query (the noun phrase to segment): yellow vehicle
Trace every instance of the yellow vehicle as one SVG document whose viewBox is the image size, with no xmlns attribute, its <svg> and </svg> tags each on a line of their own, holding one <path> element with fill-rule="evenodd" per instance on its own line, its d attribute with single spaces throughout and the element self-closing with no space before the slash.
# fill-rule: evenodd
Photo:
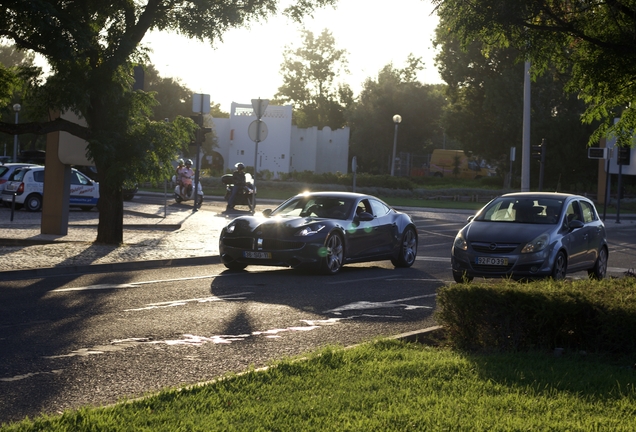
<svg viewBox="0 0 636 432">
<path fill-rule="evenodd" d="M 431 157 L 429 167 L 429 171 L 430 175 L 438 177 L 450 177 L 468 179 L 477 179 L 483 177 L 492 176 L 496 175 L 495 171 L 486 166 L 484 162 L 473 156 L 469 156 L 462 150 L 448 150 L 434 149 Z"/>
</svg>

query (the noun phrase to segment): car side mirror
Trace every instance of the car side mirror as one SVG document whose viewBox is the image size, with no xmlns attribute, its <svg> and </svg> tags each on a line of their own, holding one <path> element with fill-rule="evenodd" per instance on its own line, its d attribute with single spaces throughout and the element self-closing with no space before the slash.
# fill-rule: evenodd
<svg viewBox="0 0 636 432">
<path fill-rule="evenodd" d="M 476 216 L 472 215 L 467 218 L 467 222 L 471 222 L 475 217 Z"/>
<path fill-rule="evenodd" d="M 367 212 L 362 212 L 358 214 L 357 213 L 356 219 L 360 221 L 366 222 L 371 221 L 374 219 L 374 216 L 371 214 Z"/>
<path fill-rule="evenodd" d="M 584 227 L 584 223 L 582 221 L 578 220 L 573 220 L 568 223 L 568 225 L 570 230 L 572 230 L 579 229 Z"/>
<path fill-rule="evenodd" d="M 271 209 L 266 209 L 262 211 L 262 215 L 265 217 L 270 217 L 273 210 Z"/>
</svg>

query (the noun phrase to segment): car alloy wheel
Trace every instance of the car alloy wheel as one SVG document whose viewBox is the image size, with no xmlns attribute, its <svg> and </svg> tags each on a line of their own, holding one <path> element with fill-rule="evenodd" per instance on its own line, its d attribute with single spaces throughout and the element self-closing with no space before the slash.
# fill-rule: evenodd
<svg viewBox="0 0 636 432">
<path fill-rule="evenodd" d="M 567 270 L 567 260 L 565 255 L 561 250 L 557 255 L 555 259 L 552 274 L 552 278 L 556 280 L 560 280 L 565 279 L 566 274 Z"/>
<path fill-rule="evenodd" d="M 326 254 L 323 260 L 323 265 L 322 269 L 325 274 L 336 274 L 342 267 L 344 255 L 344 245 L 341 236 L 336 233 L 331 233 L 325 242 Z"/>
<path fill-rule="evenodd" d="M 408 227 L 403 234 L 402 239 L 400 246 L 399 255 L 397 259 L 392 259 L 392 262 L 395 267 L 408 267 L 412 266 L 415 261 L 417 253 L 417 242 L 418 244 L 417 236 L 413 228 Z"/>
<path fill-rule="evenodd" d="M 608 255 L 606 248 L 602 247 L 599 252 L 597 259 L 593 268 L 588 270 L 588 277 L 599 280 L 604 279 L 606 276 L 607 271 Z"/>
</svg>

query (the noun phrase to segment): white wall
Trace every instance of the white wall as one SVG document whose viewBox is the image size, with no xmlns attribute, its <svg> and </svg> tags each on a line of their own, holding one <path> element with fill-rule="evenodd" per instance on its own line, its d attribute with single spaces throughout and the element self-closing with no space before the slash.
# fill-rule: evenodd
<svg viewBox="0 0 636 432">
<path fill-rule="evenodd" d="M 300 129 L 292 125 L 292 105 L 275 106 L 269 105 L 261 119 L 267 125 L 268 133 L 266 138 L 258 144 L 257 167 L 258 173 L 268 169 L 277 178 L 279 174 L 308 170 L 316 173 L 331 172 L 348 172 L 349 127 L 333 131 L 327 127 L 322 130 L 316 128 Z M 251 104 L 241 104 L 233 102 L 229 119 L 213 119 L 219 146 L 217 150 L 224 159 L 224 170 L 232 170 L 236 163 L 241 162 L 247 166 L 254 166 L 256 144 L 249 138 L 248 127 L 256 118 Z"/>
</svg>

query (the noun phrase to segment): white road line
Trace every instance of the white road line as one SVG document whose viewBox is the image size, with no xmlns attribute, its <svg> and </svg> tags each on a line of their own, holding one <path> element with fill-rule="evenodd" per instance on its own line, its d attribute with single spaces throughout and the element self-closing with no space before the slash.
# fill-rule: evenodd
<svg viewBox="0 0 636 432">
<path fill-rule="evenodd" d="M 420 233 L 424 233 L 432 235 L 434 235 L 451 238 L 455 238 L 457 236 L 455 235 L 451 235 L 443 234 L 438 232 L 432 231 L 422 230 L 418 229 L 418 234 Z"/>
<path fill-rule="evenodd" d="M 198 276 L 194 277 L 176 278 L 157 280 L 136 282 L 124 284 L 99 284 L 82 287 L 68 288 L 61 288 L 50 291 L 51 293 L 55 293 L 77 291 L 104 290 L 113 289 L 119 289 L 134 288 L 141 285 L 171 282 L 179 281 L 196 280 L 213 278 L 222 277 L 226 277 L 221 275 L 216 274 L 214 275 Z"/>
<path fill-rule="evenodd" d="M 416 259 L 418 261 L 426 261 L 445 262 L 450 262 L 450 257 L 437 257 L 421 256 L 417 256 Z"/>
</svg>

